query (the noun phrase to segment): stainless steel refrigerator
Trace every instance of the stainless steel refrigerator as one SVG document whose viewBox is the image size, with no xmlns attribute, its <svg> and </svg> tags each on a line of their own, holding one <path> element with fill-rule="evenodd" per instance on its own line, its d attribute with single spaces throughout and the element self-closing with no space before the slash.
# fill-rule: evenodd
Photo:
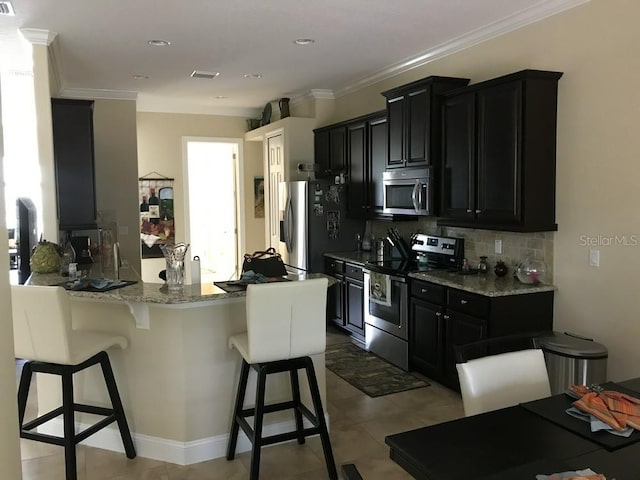
<svg viewBox="0 0 640 480">
<path fill-rule="evenodd" d="M 346 213 L 346 198 L 345 193 L 346 185 L 336 185 L 320 180 L 281 182 L 279 189 L 279 208 L 280 234 L 279 251 L 285 263 L 294 268 L 286 267 L 294 273 L 300 270 L 316 273 L 324 271 L 324 252 L 356 251 L 356 233 L 364 234 L 364 220 L 348 219 Z"/>
</svg>

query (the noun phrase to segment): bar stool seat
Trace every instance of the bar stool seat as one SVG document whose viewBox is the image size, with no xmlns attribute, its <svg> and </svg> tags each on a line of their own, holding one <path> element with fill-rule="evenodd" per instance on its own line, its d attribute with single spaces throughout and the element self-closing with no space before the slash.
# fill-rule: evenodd
<svg viewBox="0 0 640 480">
<path fill-rule="evenodd" d="M 76 444 L 110 424 L 117 422 L 127 458 L 135 458 L 136 453 L 106 349 L 113 347 L 126 348 L 128 343 L 125 337 L 106 333 L 72 330 L 72 320 L 70 300 L 65 290 L 60 287 L 22 286 L 13 285 L 12 290 L 12 304 L 15 356 L 28 360 L 23 367 L 18 392 L 18 405 L 20 437 L 41 442 L 63 446 L 65 450 L 65 468 L 67 480 L 77 480 L 76 455 Z M 62 380 L 62 406 L 40 416 L 25 424 L 24 419 L 29 390 L 33 373 L 43 373 L 59 375 Z M 74 403 L 73 374 L 97 364 L 101 367 L 113 408 Z M 33 431 L 38 427 L 62 414 L 64 435 L 60 437 Z M 101 420 L 78 434 L 75 430 L 75 411 L 103 416 Z"/>
<path fill-rule="evenodd" d="M 250 480 L 259 480 L 260 447 L 294 439 L 303 445 L 307 436 L 319 434 L 322 445 L 329 478 L 334 480 L 338 478 L 313 362 L 310 356 L 322 353 L 326 350 L 326 298 L 328 282 L 326 278 L 299 281 L 248 285 L 246 300 L 247 331 L 230 337 L 229 346 L 238 350 L 243 358 L 226 458 L 231 461 L 235 455 L 238 434 L 241 427 L 252 444 Z M 293 400 L 265 405 L 266 381 L 268 374 L 289 371 Z M 294 411 L 296 429 L 290 432 L 267 436 L 262 435 L 264 414 L 290 409 Z M 250 367 L 257 372 L 257 387 L 254 407 L 243 409 Z M 313 407 L 313 413 L 301 400 L 298 373 L 303 368 L 307 376 Z M 303 416 L 311 423 L 312 427 L 304 428 Z M 246 417 L 254 417 L 253 428 L 247 423 Z"/>
</svg>

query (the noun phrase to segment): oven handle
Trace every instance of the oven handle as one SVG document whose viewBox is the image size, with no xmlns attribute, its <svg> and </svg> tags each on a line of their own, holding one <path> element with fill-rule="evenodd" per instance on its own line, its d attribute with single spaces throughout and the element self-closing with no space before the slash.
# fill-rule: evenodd
<svg viewBox="0 0 640 480">
<path fill-rule="evenodd" d="M 391 281 L 393 281 L 403 283 L 407 283 L 407 281 L 405 277 L 403 277 L 395 276 L 391 274 L 386 274 L 390 276 Z M 363 272 L 365 276 L 370 276 L 371 272 L 377 273 L 381 273 L 379 272 L 375 272 L 374 270 L 370 270 L 365 268 L 364 267 Z"/>
</svg>

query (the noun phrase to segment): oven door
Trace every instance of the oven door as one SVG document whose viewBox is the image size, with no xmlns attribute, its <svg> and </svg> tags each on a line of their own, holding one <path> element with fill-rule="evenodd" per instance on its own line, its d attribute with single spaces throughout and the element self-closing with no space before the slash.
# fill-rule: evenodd
<svg viewBox="0 0 640 480">
<path fill-rule="evenodd" d="M 426 216 L 432 214 L 432 194 L 428 177 L 421 178 L 387 179 L 383 179 L 383 196 L 384 202 L 383 209 L 383 213 L 388 214 L 405 214 Z"/>
<path fill-rule="evenodd" d="M 408 336 L 408 313 L 407 284 L 404 278 L 392 276 L 390 278 L 389 290 L 391 294 L 389 305 L 384 305 L 372 300 L 371 295 L 371 274 L 365 270 L 364 277 L 365 332 L 365 350 L 372 352 L 406 371 L 409 369 Z"/>
</svg>

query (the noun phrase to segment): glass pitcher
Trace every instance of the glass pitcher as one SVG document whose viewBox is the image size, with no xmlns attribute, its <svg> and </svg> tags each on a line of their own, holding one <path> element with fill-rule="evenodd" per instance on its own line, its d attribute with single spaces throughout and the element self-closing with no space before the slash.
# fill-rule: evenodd
<svg viewBox="0 0 640 480">
<path fill-rule="evenodd" d="M 184 260 L 190 244 L 180 243 L 177 244 L 170 244 L 160 245 L 160 249 L 164 255 L 166 262 L 166 276 L 168 291 L 171 292 L 181 292 L 184 284 Z"/>
</svg>

